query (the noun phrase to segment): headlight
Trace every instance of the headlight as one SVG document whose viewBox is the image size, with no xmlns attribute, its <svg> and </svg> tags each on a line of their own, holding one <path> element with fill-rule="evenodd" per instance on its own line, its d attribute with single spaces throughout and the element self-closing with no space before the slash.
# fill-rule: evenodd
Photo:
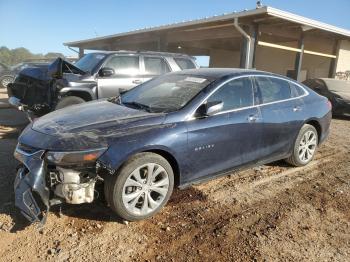
<svg viewBox="0 0 350 262">
<path fill-rule="evenodd" d="M 47 152 L 46 157 L 47 160 L 51 163 L 59 165 L 69 165 L 82 164 L 94 162 L 108 149 L 106 148 L 101 148 L 99 149 L 95 149 L 83 151 L 57 152 L 51 151 Z"/>
</svg>

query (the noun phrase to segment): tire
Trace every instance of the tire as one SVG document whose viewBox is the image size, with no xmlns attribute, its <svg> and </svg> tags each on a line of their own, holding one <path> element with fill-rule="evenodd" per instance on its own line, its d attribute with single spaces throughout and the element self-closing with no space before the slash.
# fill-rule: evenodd
<svg viewBox="0 0 350 262">
<path fill-rule="evenodd" d="M 123 165 L 116 175 L 110 175 L 105 179 L 104 188 L 105 197 L 111 209 L 121 218 L 127 221 L 136 221 L 148 218 L 159 212 L 162 207 L 166 204 L 172 194 L 174 183 L 174 176 L 172 168 L 166 159 L 155 153 L 146 152 L 136 154 Z M 153 170 L 152 175 L 156 174 L 153 179 L 149 179 L 147 170 Z M 140 179 L 135 179 L 138 173 Z M 163 193 L 159 194 L 159 189 Z"/>
<path fill-rule="evenodd" d="M 69 106 L 86 102 L 85 100 L 79 97 L 75 96 L 68 96 L 63 98 L 58 102 L 58 103 L 55 108 L 55 110 L 61 109 Z"/>
<path fill-rule="evenodd" d="M 305 124 L 301 129 L 295 141 L 292 154 L 289 158 L 285 159 L 288 163 L 294 166 L 298 167 L 307 165 L 308 163 L 312 161 L 316 153 L 318 144 L 318 133 L 314 126 L 307 124 Z M 310 140 L 306 144 L 307 138 L 308 134 L 312 134 L 312 138 L 310 135 Z M 308 147 L 310 151 L 307 150 Z M 309 153 L 312 152 L 312 154 Z"/>
<path fill-rule="evenodd" d="M 7 88 L 7 85 L 12 82 L 14 81 L 14 77 L 10 75 L 6 75 L 0 78 L 0 88 Z"/>
</svg>

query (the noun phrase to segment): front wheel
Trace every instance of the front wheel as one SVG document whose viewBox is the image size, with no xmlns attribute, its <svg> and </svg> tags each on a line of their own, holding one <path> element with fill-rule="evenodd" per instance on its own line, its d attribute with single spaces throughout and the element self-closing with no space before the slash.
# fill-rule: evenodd
<svg viewBox="0 0 350 262">
<path fill-rule="evenodd" d="M 170 165 L 164 158 L 157 154 L 147 152 L 137 154 L 127 161 L 116 175 L 107 177 L 105 181 L 105 194 L 107 202 L 115 213 L 124 220 L 131 221 L 141 220 L 150 217 L 159 212 L 161 208 L 165 205 L 171 196 L 174 184 L 174 176 L 173 171 Z"/>
<path fill-rule="evenodd" d="M 314 157 L 318 144 L 318 134 L 316 129 L 312 125 L 306 124 L 301 128 L 301 129 L 297 138 L 295 142 L 292 154 L 286 161 L 292 165 L 297 166 L 304 166 L 311 162 Z"/>
<path fill-rule="evenodd" d="M 72 105 L 83 103 L 85 102 L 85 100 L 79 97 L 75 96 L 66 96 L 68 97 L 63 97 L 57 104 L 55 108 L 55 110 L 61 109 Z"/>
</svg>

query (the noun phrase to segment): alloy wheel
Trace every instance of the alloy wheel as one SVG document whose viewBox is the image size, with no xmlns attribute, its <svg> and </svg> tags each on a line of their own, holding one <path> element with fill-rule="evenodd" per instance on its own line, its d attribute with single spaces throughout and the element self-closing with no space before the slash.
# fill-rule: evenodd
<svg viewBox="0 0 350 262">
<path fill-rule="evenodd" d="M 304 163 L 308 162 L 313 158 L 317 145 L 317 134 L 313 131 L 310 130 L 306 132 L 305 133 L 300 141 L 298 152 L 299 157 L 300 161 L 304 162 Z"/>
<path fill-rule="evenodd" d="M 128 177 L 125 182 L 123 187 L 122 198 L 123 203 L 128 212 L 134 215 L 141 216 L 147 215 L 152 212 L 160 206 L 163 202 L 168 192 L 169 188 L 169 178 L 168 174 L 164 168 L 158 164 L 152 163 L 148 163 L 144 165 L 139 167 L 132 172 Z"/>
</svg>

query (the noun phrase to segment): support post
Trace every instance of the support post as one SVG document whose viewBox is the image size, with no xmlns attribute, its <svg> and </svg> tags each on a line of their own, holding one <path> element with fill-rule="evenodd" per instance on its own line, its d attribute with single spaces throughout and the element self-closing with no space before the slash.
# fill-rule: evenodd
<svg viewBox="0 0 350 262">
<path fill-rule="evenodd" d="M 335 78 L 336 73 L 336 69 L 338 61 L 340 45 L 340 41 L 339 40 L 335 40 L 335 42 L 333 46 L 333 55 L 336 55 L 336 58 L 332 58 L 330 65 L 329 72 L 328 78 Z"/>
<path fill-rule="evenodd" d="M 249 68 L 254 68 L 256 67 L 255 62 L 256 64 L 256 51 L 259 39 L 259 24 L 255 24 L 250 28 L 251 36 L 251 43 L 250 54 Z"/>
<path fill-rule="evenodd" d="M 79 58 L 82 58 L 84 55 L 84 48 L 80 47 L 79 48 Z"/>
<path fill-rule="evenodd" d="M 240 68 L 247 68 L 247 63 L 246 59 L 247 55 L 246 56 L 247 50 L 247 39 L 243 37 L 241 42 L 240 57 Z"/>
<path fill-rule="evenodd" d="M 300 74 L 302 66 L 302 63 L 304 51 L 304 32 L 302 32 L 298 43 L 298 47 L 301 51 L 296 54 L 295 65 L 295 80 L 299 81 L 301 80 L 301 76 Z"/>
</svg>

